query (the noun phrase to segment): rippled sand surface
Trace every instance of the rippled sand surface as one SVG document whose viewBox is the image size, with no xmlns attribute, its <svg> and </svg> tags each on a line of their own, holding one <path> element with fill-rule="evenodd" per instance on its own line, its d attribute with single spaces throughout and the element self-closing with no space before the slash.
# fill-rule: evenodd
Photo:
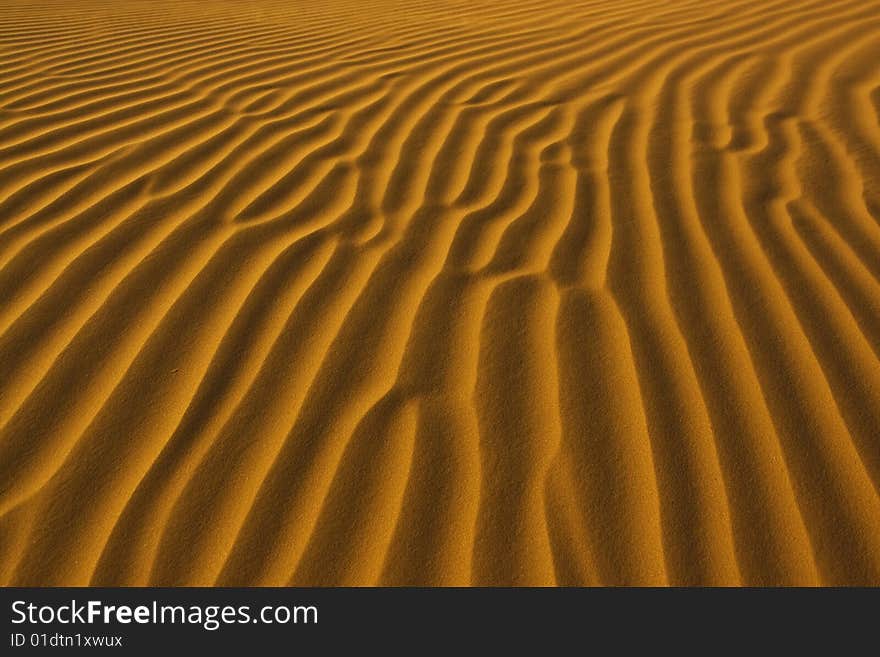
<svg viewBox="0 0 880 657">
<path fill-rule="evenodd" d="M 880 2 L 857 1 L 625 0 L 458 1 L 3 0 L 0 10 L 0 583 L 33 585 L 211 585 L 880 584 Z"/>
</svg>

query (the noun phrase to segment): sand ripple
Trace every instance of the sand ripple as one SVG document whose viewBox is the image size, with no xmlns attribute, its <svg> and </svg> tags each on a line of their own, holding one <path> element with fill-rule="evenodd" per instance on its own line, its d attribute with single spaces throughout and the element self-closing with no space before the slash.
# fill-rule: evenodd
<svg viewBox="0 0 880 657">
<path fill-rule="evenodd" d="M 613 0 L 433 1 L 7 0 L 0 12 L 0 583 L 33 585 L 534 584 L 880 584 L 880 3 L 875 1 Z"/>
</svg>

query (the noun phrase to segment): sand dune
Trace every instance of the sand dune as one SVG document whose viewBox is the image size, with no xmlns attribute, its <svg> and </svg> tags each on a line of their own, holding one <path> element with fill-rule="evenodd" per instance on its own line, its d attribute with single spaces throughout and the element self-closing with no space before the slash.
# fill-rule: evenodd
<svg viewBox="0 0 880 657">
<path fill-rule="evenodd" d="M 810 0 L 554 0 L 429 2 L 421 0 L 40 0 L 5 0 L 0 7 L 0 583 L 22 585 L 651 585 L 880 584 L 880 1 Z"/>
</svg>

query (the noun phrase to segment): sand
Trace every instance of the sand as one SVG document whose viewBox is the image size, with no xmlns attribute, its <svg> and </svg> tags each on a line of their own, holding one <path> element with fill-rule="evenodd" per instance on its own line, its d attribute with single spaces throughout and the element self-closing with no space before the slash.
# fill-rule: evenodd
<svg viewBox="0 0 880 657">
<path fill-rule="evenodd" d="M 878 585 L 880 575 L 880 2 L 811 0 L 491 0 L 447 2 L 436 0 L 4 0 L 0 6 L 0 584 L 12 585 Z"/>
</svg>

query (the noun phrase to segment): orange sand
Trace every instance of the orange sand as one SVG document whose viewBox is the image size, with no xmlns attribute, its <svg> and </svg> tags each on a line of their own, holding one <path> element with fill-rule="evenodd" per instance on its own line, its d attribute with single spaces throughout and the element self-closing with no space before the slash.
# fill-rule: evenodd
<svg viewBox="0 0 880 657">
<path fill-rule="evenodd" d="M 880 2 L 861 0 L 458 0 L 1 0 L 0 5 L 0 583 L 27 585 L 880 584 Z"/>
</svg>

